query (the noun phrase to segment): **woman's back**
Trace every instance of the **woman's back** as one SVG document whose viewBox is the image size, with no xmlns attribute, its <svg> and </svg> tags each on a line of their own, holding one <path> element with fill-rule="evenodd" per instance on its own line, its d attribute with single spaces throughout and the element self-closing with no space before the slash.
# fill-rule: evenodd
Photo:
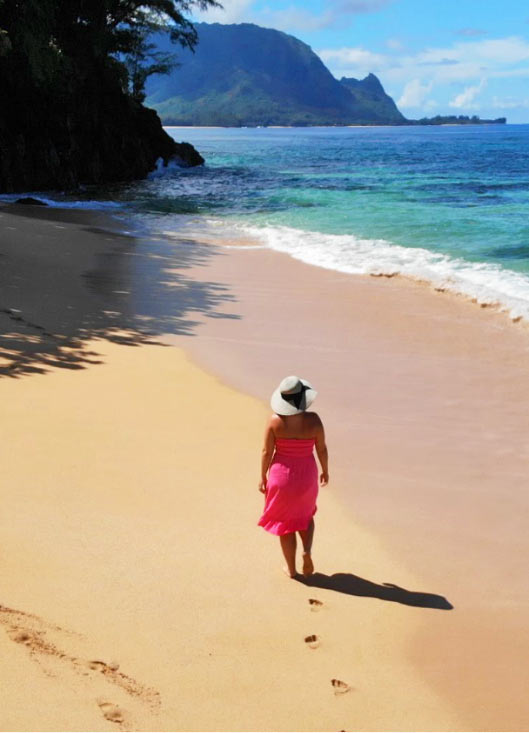
<svg viewBox="0 0 529 733">
<path fill-rule="evenodd" d="M 280 415 L 274 415 L 271 421 L 275 439 L 296 439 L 301 440 L 316 439 L 321 431 L 322 424 L 320 419 L 316 412 L 303 412 L 299 414 L 286 416 Z"/>
</svg>

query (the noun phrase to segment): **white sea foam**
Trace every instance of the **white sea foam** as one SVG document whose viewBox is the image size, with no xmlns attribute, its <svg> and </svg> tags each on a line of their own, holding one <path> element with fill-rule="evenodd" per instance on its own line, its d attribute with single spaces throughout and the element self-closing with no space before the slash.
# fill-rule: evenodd
<svg viewBox="0 0 529 733">
<path fill-rule="evenodd" d="M 123 205 L 118 202 L 112 201 L 84 200 L 70 200 L 52 199 L 45 195 L 38 193 L 31 192 L 29 193 L 7 194 L 0 195 L 0 202 L 9 203 L 13 203 L 22 198 L 30 197 L 38 199 L 50 207 L 66 209 L 106 210 L 113 210 L 123 208 Z"/>
<path fill-rule="evenodd" d="M 150 172 L 147 176 L 149 180 L 172 175 L 176 173 L 181 174 L 183 169 L 187 167 L 177 158 L 168 161 L 167 165 L 164 165 L 163 157 L 157 158 L 155 169 Z"/>
<path fill-rule="evenodd" d="M 401 275 L 418 280 L 429 281 L 437 290 L 448 290 L 468 297 L 483 305 L 496 305 L 514 320 L 522 318 L 529 320 L 529 276 L 489 263 L 474 263 L 442 254 L 438 254 L 422 248 L 408 248 L 380 239 L 364 239 L 351 235 L 336 235 L 307 231 L 286 227 L 256 227 L 240 225 L 235 228 L 245 238 L 252 237 L 272 249 L 289 254 L 293 257 L 310 264 L 351 274 L 388 275 Z"/>
</svg>

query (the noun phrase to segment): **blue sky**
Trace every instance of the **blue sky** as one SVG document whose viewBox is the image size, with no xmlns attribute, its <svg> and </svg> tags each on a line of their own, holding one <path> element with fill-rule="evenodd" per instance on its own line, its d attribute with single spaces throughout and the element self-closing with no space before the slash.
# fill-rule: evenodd
<svg viewBox="0 0 529 733">
<path fill-rule="evenodd" d="M 529 122 L 529 2 L 520 0 L 337 0 L 223 0 L 223 8 L 196 15 L 195 20 L 226 23 L 251 22 L 290 33 L 310 45 L 336 77 L 347 76 L 362 78 L 370 72 L 375 73 L 406 116 L 410 118 L 440 114 L 476 114 L 483 118 L 506 116 L 511 123 Z"/>
</svg>

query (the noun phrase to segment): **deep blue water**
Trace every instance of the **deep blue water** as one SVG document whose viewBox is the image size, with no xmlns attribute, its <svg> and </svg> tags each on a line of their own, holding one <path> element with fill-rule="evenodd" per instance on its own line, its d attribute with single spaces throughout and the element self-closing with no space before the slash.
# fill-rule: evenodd
<svg viewBox="0 0 529 733">
<path fill-rule="evenodd" d="M 369 239 L 382 239 L 406 247 L 421 247 L 475 261 L 492 261 L 529 273 L 529 125 L 495 126 L 404 128 L 342 128 L 219 130 L 190 129 L 169 131 L 177 139 L 184 136 L 195 144 L 207 158 L 208 169 L 191 176 L 193 181 L 182 182 L 182 194 L 191 211 L 232 218 L 256 226 L 285 226 L 331 234 L 346 234 Z"/>
</svg>

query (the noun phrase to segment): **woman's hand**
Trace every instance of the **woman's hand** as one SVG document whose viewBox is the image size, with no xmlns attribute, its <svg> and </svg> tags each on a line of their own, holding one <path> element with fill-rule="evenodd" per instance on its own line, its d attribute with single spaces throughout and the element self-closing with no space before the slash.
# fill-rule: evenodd
<svg viewBox="0 0 529 733">
<path fill-rule="evenodd" d="M 262 479 L 259 484 L 258 486 L 258 490 L 262 493 L 266 493 L 267 483 L 266 479 Z"/>
<path fill-rule="evenodd" d="M 325 486 L 328 484 L 329 480 L 329 475 L 327 471 L 323 471 L 320 475 L 320 484 L 321 486 Z"/>
</svg>

